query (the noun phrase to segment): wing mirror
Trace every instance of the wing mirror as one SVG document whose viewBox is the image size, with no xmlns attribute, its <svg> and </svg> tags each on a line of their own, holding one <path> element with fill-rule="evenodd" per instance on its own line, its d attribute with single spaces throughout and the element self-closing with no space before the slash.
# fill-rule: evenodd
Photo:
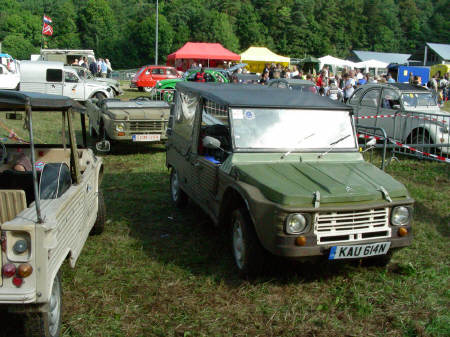
<svg viewBox="0 0 450 337">
<path fill-rule="evenodd" d="M 219 140 L 213 137 L 209 136 L 205 136 L 203 139 L 203 145 L 205 148 L 212 149 L 220 149 L 220 146 L 221 144 Z"/>
<path fill-rule="evenodd" d="M 99 152 L 109 152 L 110 150 L 110 142 L 107 140 L 103 140 L 101 141 L 96 143 L 96 150 Z"/>
</svg>

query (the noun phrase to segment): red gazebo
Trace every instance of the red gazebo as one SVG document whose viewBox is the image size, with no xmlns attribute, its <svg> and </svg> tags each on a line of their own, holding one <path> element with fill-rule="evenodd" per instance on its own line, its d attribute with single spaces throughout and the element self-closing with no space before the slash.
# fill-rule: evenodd
<svg viewBox="0 0 450 337">
<path fill-rule="evenodd" d="M 186 69 L 190 68 L 191 64 L 195 62 L 204 66 L 211 67 L 215 67 L 221 64 L 225 61 L 240 61 L 240 55 L 234 53 L 225 48 L 219 43 L 187 42 L 184 46 L 167 57 L 167 65 L 174 66 L 179 70 L 185 71 Z"/>
</svg>

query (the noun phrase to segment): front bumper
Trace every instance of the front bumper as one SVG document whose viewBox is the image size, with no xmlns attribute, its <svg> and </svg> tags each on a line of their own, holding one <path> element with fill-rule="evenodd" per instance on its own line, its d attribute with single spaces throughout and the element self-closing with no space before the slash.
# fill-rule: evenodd
<svg viewBox="0 0 450 337">
<path fill-rule="evenodd" d="M 276 255 L 294 259 L 300 259 L 307 257 L 322 256 L 326 257 L 329 255 L 331 247 L 336 246 L 347 246 L 385 242 L 391 242 L 390 250 L 395 249 L 402 248 L 410 245 L 413 237 L 412 232 L 412 226 L 400 226 L 408 230 L 408 235 L 403 237 L 399 236 L 397 231 L 393 230 L 391 238 L 385 238 L 373 240 L 356 241 L 348 242 L 325 244 L 317 245 L 316 237 L 313 233 L 303 234 L 306 238 L 306 244 L 303 246 L 298 246 L 295 241 L 298 236 L 294 236 L 280 235 L 275 238 L 275 240 L 272 252 Z"/>
</svg>

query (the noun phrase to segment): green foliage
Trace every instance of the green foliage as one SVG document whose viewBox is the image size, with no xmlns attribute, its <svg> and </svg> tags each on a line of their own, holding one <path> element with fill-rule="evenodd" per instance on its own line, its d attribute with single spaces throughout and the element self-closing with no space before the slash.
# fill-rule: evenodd
<svg viewBox="0 0 450 337">
<path fill-rule="evenodd" d="M 240 52 L 253 45 L 267 47 L 281 54 L 298 58 L 307 55 L 322 56 L 326 54 L 347 57 L 353 49 L 411 53 L 423 46 L 424 42 L 447 43 L 450 39 L 450 21 L 446 16 L 450 0 L 227 0 L 159 0 L 159 63 L 165 62 L 166 56 L 179 48 L 188 41 L 218 42 L 235 52 Z M 28 0 L 16 1 L 0 0 L 0 41 L 4 41 L 3 49 L 18 58 L 29 58 L 29 54 L 36 52 L 42 42 L 41 30 L 43 11 L 53 19 L 54 36 L 45 38 L 48 48 L 93 48 L 97 55 L 110 58 L 115 68 L 130 68 L 153 62 L 154 58 L 156 0 L 55 0 L 50 4 Z M 22 38 L 24 43 L 17 43 Z"/>
</svg>

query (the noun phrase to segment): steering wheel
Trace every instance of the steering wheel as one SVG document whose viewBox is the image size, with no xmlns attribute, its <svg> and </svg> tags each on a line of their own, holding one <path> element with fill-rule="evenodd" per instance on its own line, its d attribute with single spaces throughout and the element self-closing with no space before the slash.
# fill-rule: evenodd
<svg viewBox="0 0 450 337">
<path fill-rule="evenodd" d="M 1 151 L 0 164 L 3 164 L 5 159 L 7 158 L 7 151 L 5 146 L 3 142 L 0 140 L 1 149 L 2 149 Z"/>
</svg>

